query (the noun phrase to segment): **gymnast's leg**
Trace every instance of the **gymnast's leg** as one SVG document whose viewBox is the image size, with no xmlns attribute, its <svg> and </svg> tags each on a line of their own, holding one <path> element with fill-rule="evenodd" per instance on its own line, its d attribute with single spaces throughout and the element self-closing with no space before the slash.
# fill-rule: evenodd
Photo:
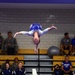
<svg viewBox="0 0 75 75">
<path fill-rule="evenodd" d="M 57 29 L 57 26 L 56 28 L 53 24 L 52 26 L 47 28 L 42 31 L 43 30 L 39 30 L 39 32 L 40 36 L 53 29 Z"/>
</svg>

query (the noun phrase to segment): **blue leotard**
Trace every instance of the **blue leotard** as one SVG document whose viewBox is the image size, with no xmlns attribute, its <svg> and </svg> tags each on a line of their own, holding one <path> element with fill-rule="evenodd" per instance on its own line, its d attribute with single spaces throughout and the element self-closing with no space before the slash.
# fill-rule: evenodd
<svg viewBox="0 0 75 75">
<path fill-rule="evenodd" d="M 37 23 L 34 23 L 30 25 L 30 32 L 31 30 L 35 31 L 42 30 L 42 26 L 41 25 Z"/>
</svg>

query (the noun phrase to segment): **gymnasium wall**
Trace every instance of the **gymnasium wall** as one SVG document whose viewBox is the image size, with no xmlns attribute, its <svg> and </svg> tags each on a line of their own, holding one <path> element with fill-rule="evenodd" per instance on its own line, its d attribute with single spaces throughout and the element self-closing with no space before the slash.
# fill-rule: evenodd
<svg viewBox="0 0 75 75">
<path fill-rule="evenodd" d="M 7 33 L 8 31 L 12 31 L 13 33 L 13 34 L 18 31 L 25 30 L 25 31 L 29 30 L 29 28 L 30 24 L 35 22 L 36 23 L 40 23 L 42 25 L 43 29 L 47 28 L 48 27 L 52 25 L 50 24 L 55 24 L 55 26 L 59 29 L 55 30 L 52 30 L 50 31 L 46 34 L 41 37 L 41 41 L 39 45 L 39 48 L 42 49 L 47 49 L 51 46 L 53 46 L 51 45 L 58 46 L 59 48 L 61 38 L 63 37 L 65 32 L 69 32 L 71 38 L 74 37 L 75 33 L 75 10 L 71 9 L 66 9 L 68 10 L 64 9 L 0 9 L 0 31 L 5 39 L 7 37 Z M 18 44 L 19 48 L 22 49 L 33 49 L 35 48 L 35 44 L 34 46 L 31 35 L 30 37 L 25 35 L 19 35 L 16 37 Z"/>
</svg>

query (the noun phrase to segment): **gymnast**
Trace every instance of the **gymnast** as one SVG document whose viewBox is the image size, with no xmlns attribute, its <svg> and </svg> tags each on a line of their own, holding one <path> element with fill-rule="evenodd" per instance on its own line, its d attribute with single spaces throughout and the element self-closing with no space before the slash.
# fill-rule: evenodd
<svg viewBox="0 0 75 75">
<path fill-rule="evenodd" d="M 40 42 L 40 36 L 44 34 L 53 29 L 57 29 L 57 27 L 55 27 L 52 23 L 52 26 L 47 28 L 43 30 L 42 31 L 42 26 L 38 23 L 34 23 L 30 25 L 30 31 L 24 31 L 16 32 L 14 36 L 15 37 L 17 36 L 15 35 L 22 34 L 30 36 L 33 36 L 33 41 L 36 46 L 35 50 L 34 50 L 37 54 L 38 52 L 38 46 Z"/>
</svg>

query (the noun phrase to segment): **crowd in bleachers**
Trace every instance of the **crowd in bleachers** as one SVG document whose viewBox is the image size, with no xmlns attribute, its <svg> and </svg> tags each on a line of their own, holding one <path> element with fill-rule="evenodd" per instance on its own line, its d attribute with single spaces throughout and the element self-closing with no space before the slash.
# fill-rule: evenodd
<svg viewBox="0 0 75 75">
<path fill-rule="evenodd" d="M 21 62 L 20 62 L 18 58 L 16 57 L 11 65 L 10 62 L 8 59 L 4 62 L 6 63 L 3 63 L 0 67 L 0 75 L 25 75 L 26 73 L 25 68 L 22 66 L 25 65 Z"/>
<path fill-rule="evenodd" d="M 19 60 L 16 56 L 12 64 L 11 65 L 9 59 L 6 60 L 5 63 L 0 64 L 0 75 L 25 75 L 26 72 L 24 66 L 23 68 L 24 63 L 19 61 Z M 15 38 L 13 36 L 11 31 L 10 30 L 7 34 L 7 38 L 5 40 L 1 34 L 0 32 L 0 46 L 1 54 L 3 55 L 7 54 L 5 55 L 13 55 L 17 54 L 18 48 L 17 42 Z M 11 61 L 11 58 L 10 59 Z"/>
<path fill-rule="evenodd" d="M 12 32 L 10 30 L 7 34 L 7 38 L 5 40 L 2 36 L 0 32 L 0 49 L 2 50 L 2 54 L 8 53 L 6 54 L 8 55 L 12 55 L 17 54 L 18 47 L 16 39 L 12 36 Z"/>
<path fill-rule="evenodd" d="M 69 55 L 75 55 L 75 37 L 71 39 L 69 36 L 69 33 L 64 33 L 64 37 L 61 39 L 60 46 L 60 53 L 61 55 L 65 55 L 65 59 L 62 63 L 60 67 L 58 63 L 54 66 L 54 75 L 62 75 L 66 74 L 71 75 L 75 74 L 75 71 L 72 70 L 72 64 L 70 60 L 69 59 Z"/>
<path fill-rule="evenodd" d="M 72 40 L 69 36 L 69 33 L 64 33 L 64 36 L 61 40 L 60 46 L 61 54 L 66 55 L 66 54 L 69 55 L 74 55 L 75 51 L 75 38 L 72 38 Z"/>
<path fill-rule="evenodd" d="M 59 66 L 58 62 L 54 67 L 54 75 L 62 75 L 66 74 L 73 75 L 74 71 L 73 73 L 72 66 L 72 64 L 70 60 L 69 61 L 69 56 L 67 56 L 69 55 L 65 56 L 65 60 L 63 61 L 62 62 L 60 66 Z"/>
<path fill-rule="evenodd" d="M 2 54 L 13 55 L 17 54 L 18 48 L 17 42 L 15 38 L 12 36 L 12 32 L 10 30 L 7 34 L 7 38 L 5 40 L 2 36 L 0 32 L 0 49 L 2 50 Z M 0 68 L 0 74 L 3 75 L 24 75 L 26 72 L 24 68 L 23 69 L 23 64 L 20 62 L 19 62 L 18 58 L 15 58 L 13 64 L 11 65 L 9 60 L 5 60 L 7 61 L 1 65 Z M 65 55 L 74 55 L 75 53 L 75 38 L 71 39 L 69 36 L 69 33 L 64 33 L 64 37 L 61 39 L 60 46 L 60 52 L 61 50 L 60 54 Z M 68 56 L 66 56 L 64 61 L 62 62 L 61 67 L 57 64 L 54 66 L 54 74 L 57 75 L 62 75 L 66 74 L 73 75 L 72 69 L 72 65 L 70 61 L 69 60 Z"/>
</svg>

